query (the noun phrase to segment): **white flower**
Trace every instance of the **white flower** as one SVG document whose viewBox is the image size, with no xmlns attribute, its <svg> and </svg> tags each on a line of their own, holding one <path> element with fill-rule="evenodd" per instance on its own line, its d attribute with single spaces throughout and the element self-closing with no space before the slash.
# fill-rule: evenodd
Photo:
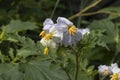
<svg viewBox="0 0 120 80">
<path fill-rule="evenodd" d="M 39 36 L 44 37 L 48 32 L 49 34 L 49 31 L 54 25 L 53 21 L 49 18 L 45 19 L 45 21 L 43 23 L 43 29 L 40 33 Z"/>
<path fill-rule="evenodd" d="M 58 26 L 64 29 L 69 27 L 67 26 L 72 26 L 74 24 L 72 22 L 67 19 L 63 17 L 58 17 L 57 21 L 57 25 L 60 25 Z"/>
<path fill-rule="evenodd" d="M 66 46 L 70 45 L 74 45 L 76 42 L 80 41 L 80 40 L 83 36 L 85 34 L 90 32 L 88 28 L 84 29 L 80 29 L 76 28 L 74 24 L 70 21 L 67 19 L 63 17 L 58 17 L 57 22 L 55 25 L 54 22 L 49 18 L 46 19 L 43 24 L 43 29 L 41 33 L 40 34 L 41 38 L 42 37 L 41 41 L 40 41 L 43 46 L 45 46 L 44 53 L 44 54 L 48 54 L 48 52 L 49 48 L 47 47 L 55 48 L 58 43 L 60 43 Z"/>
<path fill-rule="evenodd" d="M 84 28 L 86 29 L 79 29 L 83 36 L 86 34 L 89 34 L 90 33 L 90 29 L 88 28 Z"/>
<path fill-rule="evenodd" d="M 60 43 L 63 37 L 63 32 L 61 31 L 54 25 L 49 31 L 50 32 L 43 37 L 46 41 L 47 40 L 51 39 L 54 40 L 56 43 Z"/>
<path fill-rule="evenodd" d="M 120 74 L 120 68 L 116 67 L 112 68 L 113 75 L 115 73 L 116 73 Z"/>
<path fill-rule="evenodd" d="M 48 40 L 45 40 L 43 37 L 40 41 L 41 44 L 46 47 L 47 45 L 47 47 L 56 48 L 56 41 L 55 43 L 52 39 Z"/>
<path fill-rule="evenodd" d="M 45 32 L 49 32 L 49 30 L 53 27 L 54 23 L 50 18 L 49 18 L 45 19 L 45 21 L 43 23 L 43 30 L 47 31 Z"/>
<path fill-rule="evenodd" d="M 120 75 L 120 68 L 119 68 L 117 63 L 113 63 L 115 64 L 111 64 L 111 69 L 114 75 L 114 73 L 119 73 Z"/>
<path fill-rule="evenodd" d="M 62 40 L 63 36 L 63 32 L 59 29 L 60 28 L 55 25 L 57 24 L 54 24 L 52 20 L 49 18 L 48 18 L 44 21 L 43 25 L 43 29 L 39 35 L 43 38 L 47 40 L 52 39 L 56 41 L 57 43 L 61 41 L 59 40 Z"/>
<path fill-rule="evenodd" d="M 63 33 L 60 29 L 60 28 L 55 25 L 55 26 L 50 29 L 49 33 L 53 33 L 53 38 L 59 38 L 61 41 L 63 37 Z"/>
<path fill-rule="evenodd" d="M 107 76 L 107 75 L 111 74 L 111 70 L 109 66 L 104 65 L 100 65 L 98 68 L 98 72 L 103 76 Z"/>
<path fill-rule="evenodd" d="M 111 63 L 111 68 L 118 68 L 118 64 L 117 63 L 113 63 L 112 65 Z"/>
<path fill-rule="evenodd" d="M 110 77 L 112 78 L 109 80 L 120 80 L 120 74 L 116 73 L 112 74 Z"/>
<path fill-rule="evenodd" d="M 119 68 L 117 63 L 113 63 L 115 64 L 111 64 L 112 75 L 110 76 L 111 78 L 111 80 L 120 80 L 120 68 Z"/>
<path fill-rule="evenodd" d="M 82 39 L 82 34 L 79 30 L 79 29 L 74 26 L 76 25 L 73 25 L 73 23 L 67 19 L 63 17 L 58 17 L 57 21 L 57 25 L 56 23 L 57 27 L 59 27 L 59 31 L 60 29 L 63 33 L 63 35 L 62 44 L 66 46 L 74 44 L 78 41 L 80 41 L 81 37 Z"/>
<path fill-rule="evenodd" d="M 56 42 L 55 43 L 52 39 L 46 40 L 43 38 L 40 40 L 40 42 L 44 47 L 45 45 L 44 52 L 43 52 L 46 56 L 49 52 L 49 48 L 56 48 L 57 47 Z"/>
</svg>

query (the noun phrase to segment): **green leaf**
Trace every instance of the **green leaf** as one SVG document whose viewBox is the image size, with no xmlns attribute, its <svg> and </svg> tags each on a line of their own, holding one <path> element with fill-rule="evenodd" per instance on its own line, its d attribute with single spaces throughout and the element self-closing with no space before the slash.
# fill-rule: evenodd
<svg viewBox="0 0 120 80">
<path fill-rule="evenodd" d="M 23 40 L 22 45 L 23 47 L 21 49 L 17 50 L 18 54 L 18 56 L 23 56 L 21 57 L 25 58 L 31 55 L 43 55 L 42 50 L 43 52 L 43 48 L 39 41 L 36 43 L 34 43 L 34 41 L 30 39 L 28 39 L 24 42 Z"/>
<path fill-rule="evenodd" d="M 81 61 L 80 68 L 81 66 L 81 69 L 85 70 L 88 64 L 88 60 L 87 59 L 83 59 L 85 60 Z"/>
<path fill-rule="evenodd" d="M 26 21 L 28 22 L 23 22 L 19 20 L 11 20 L 11 21 L 8 25 L 4 26 L 2 26 L 3 30 L 6 29 L 4 30 L 8 33 L 13 33 L 22 31 L 27 30 L 32 30 L 37 28 L 36 24 L 34 22 L 30 22 Z"/>
<path fill-rule="evenodd" d="M 109 7 L 107 8 L 101 9 L 101 11 L 104 11 L 115 12 L 118 14 L 120 14 L 120 8 L 120 7 Z M 114 18 L 120 17 L 120 15 L 119 16 L 117 15 L 109 15 L 107 19 L 111 20 L 112 19 L 116 19 Z"/>
<path fill-rule="evenodd" d="M 120 7 L 109 7 L 107 8 L 101 9 L 101 11 L 107 11 L 116 12 L 120 12 Z"/>
<path fill-rule="evenodd" d="M 14 57 L 14 53 L 12 48 L 10 48 L 9 52 L 9 56 L 11 57 L 12 60 Z"/>
<path fill-rule="evenodd" d="M 2 63 L 4 63 L 4 59 L 5 57 L 0 50 L 0 59 Z"/>
<path fill-rule="evenodd" d="M 14 64 L 0 64 L 0 78 L 4 80 L 23 80 L 22 73 L 19 72 L 19 65 L 17 64 L 12 65 Z"/>
<path fill-rule="evenodd" d="M 24 75 L 24 80 L 67 80 L 66 77 L 65 73 L 59 68 L 58 68 L 54 70 L 52 68 L 52 71 L 49 67 L 50 63 L 48 62 L 33 61 L 29 62 L 25 64 L 21 64 L 21 65 L 25 72 Z"/>
<path fill-rule="evenodd" d="M 118 28 L 118 27 L 113 24 L 114 23 L 108 20 L 104 19 L 105 20 L 101 20 L 92 22 L 90 26 L 91 30 L 99 30 L 104 31 L 103 34 L 104 35 L 100 38 L 106 43 L 117 42 L 118 40 L 119 33 Z"/>
<path fill-rule="evenodd" d="M 94 68 L 94 66 L 90 66 L 87 68 L 88 72 L 93 70 Z"/>
<path fill-rule="evenodd" d="M 21 37 L 23 36 L 9 34 L 8 36 L 13 39 L 15 40 L 13 42 L 19 43 L 17 44 L 22 47 L 19 49 L 17 49 L 17 55 L 21 56 L 21 57 L 25 58 L 31 55 L 42 55 L 43 53 L 42 54 L 43 48 L 43 47 L 39 41 L 35 43 L 34 40 L 31 39 L 27 37 Z M 53 51 L 54 51 L 54 50 L 53 49 Z"/>
<path fill-rule="evenodd" d="M 18 52 L 18 56 L 20 56 L 24 58 L 25 58 L 31 55 L 38 55 L 38 53 L 33 50 L 32 50 L 21 49 L 16 52 Z"/>
<path fill-rule="evenodd" d="M 1 77 L 0 75 L 0 80 L 3 80 Z"/>
<path fill-rule="evenodd" d="M 90 50 L 89 51 L 86 55 L 86 58 L 89 60 L 102 60 L 100 59 L 104 58 L 104 54 L 107 53 L 101 49 L 101 46 L 100 48 L 98 47 L 96 48 L 94 48 Z M 102 53 L 102 51 L 103 51 L 103 52 Z M 96 53 L 97 53 L 97 54 L 96 55 Z"/>
</svg>

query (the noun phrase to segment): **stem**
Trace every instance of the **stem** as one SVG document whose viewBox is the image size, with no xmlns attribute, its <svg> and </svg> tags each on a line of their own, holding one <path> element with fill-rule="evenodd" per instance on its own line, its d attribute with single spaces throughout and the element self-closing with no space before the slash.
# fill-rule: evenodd
<svg viewBox="0 0 120 80">
<path fill-rule="evenodd" d="M 88 6 L 79 12 L 72 16 L 67 19 L 71 20 L 77 17 L 91 8 L 95 6 L 102 1 L 100 0 L 95 0 L 97 1 L 92 4 Z"/>
<path fill-rule="evenodd" d="M 98 12 L 94 12 L 81 14 L 78 16 L 88 16 L 92 15 L 101 14 L 102 13 L 115 15 L 120 16 L 120 13 L 113 12 L 105 11 L 96 11 Z"/>
<path fill-rule="evenodd" d="M 57 7 L 57 5 L 58 5 L 60 0 L 57 0 L 54 8 L 51 14 L 51 18 L 52 18 L 54 14 Z"/>
<path fill-rule="evenodd" d="M 75 80 L 78 80 L 78 76 L 79 68 L 79 57 L 77 53 L 76 54 L 76 71 L 75 76 Z"/>
<path fill-rule="evenodd" d="M 80 28 L 80 25 L 82 18 L 83 17 L 79 16 L 77 22 L 77 27 Z M 81 0 L 80 7 L 79 11 L 80 10 L 84 9 L 83 8 L 84 0 Z"/>
<path fill-rule="evenodd" d="M 67 72 L 65 68 L 61 65 L 61 67 L 65 72 L 67 75 L 69 80 L 72 80 L 69 73 Z"/>
<path fill-rule="evenodd" d="M 75 51 L 73 47 L 71 47 L 75 54 L 76 60 L 76 69 L 75 73 L 76 71 L 75 76 L 75 80 L 78 80 L 79 66 L 79 57 L 78 53 L 80 52 Z"/>
</svg>

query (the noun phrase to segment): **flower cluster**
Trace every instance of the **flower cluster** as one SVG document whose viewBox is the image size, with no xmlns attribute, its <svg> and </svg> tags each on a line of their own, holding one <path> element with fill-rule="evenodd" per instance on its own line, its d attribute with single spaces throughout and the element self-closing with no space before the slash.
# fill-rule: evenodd
<svg viewBox="0 0 120 80">
<path fill-rule="evenodd" d="M 119 68 L 117 63 L 113 63 L 115 64 L 111 64 L 111 66 L 101 65 L 98 67 L 98 71 L 100 75 L 105 76 L 111 75 L 110 76 L 111 79 L 109 80 L 120 80 L 120 68 Z"/>
<path fill-rule="evenodd" d="M 45 46 L 44 50 L 44 54 L 48 54 L 49 50 L 49 47 L 53 48 L 57 47 L 57 44 L 63 45 L 67 46 L 72 45 L 79 41 L 80 41 L 80 40 L 83 36 L 84 35 L 87 33 L 89 33 L 89 29 L 88 28 L 82 29 L 77 28 L 72 22 L 67 19 L 63 17 L 58 17 L 57 22 L 58 23 L 55 23 L 49 18 L 46 19 L 43 24 L 43 29 L 40 33 L 39 35 L 43 38 L 40 40 L 40 41 L 43 46 Z"/>
</svg>

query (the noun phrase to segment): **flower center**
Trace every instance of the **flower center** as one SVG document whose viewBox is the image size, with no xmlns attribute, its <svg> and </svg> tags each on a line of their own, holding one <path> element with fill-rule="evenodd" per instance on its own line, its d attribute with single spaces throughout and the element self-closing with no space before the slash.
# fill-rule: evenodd
<svg viewBox="0 0 120 80">
<path fill-rule="evenodd" d="M 72 36 L 76 33 L 77 28 L 74 26 L 69 26 L 68 29 L 69 34 Z"/>
<path fill-rule="evenodd" d="M 104 75 L 108 75 L 109 73 L 109 71 L 108 70 L 104 70 Z"/>
<path fill-rule="evenodd" d="M 46 40 L 50 40 L 53 34 L 51 33 L 50 33 L 44 36 L 45 41 Z"/>
<path fill-rule="evenodd" d="M 46 47 L 44 49 L 44 55 L 48 55 L 49 49 L 50 48 Z"/>
<path fill-rule="evenodd" d="M 45 31 L 41 31 L 39 35 L 39 36 L 44 37 L 46 35 Z"/>
<path fill-rule="evenodd" d="M 111 79 L 109 80 L 118 80 L 119 76 L 119 75 L 120 74 L 116 73 L 112 75 L 111 74 Z"/>
</svg>

